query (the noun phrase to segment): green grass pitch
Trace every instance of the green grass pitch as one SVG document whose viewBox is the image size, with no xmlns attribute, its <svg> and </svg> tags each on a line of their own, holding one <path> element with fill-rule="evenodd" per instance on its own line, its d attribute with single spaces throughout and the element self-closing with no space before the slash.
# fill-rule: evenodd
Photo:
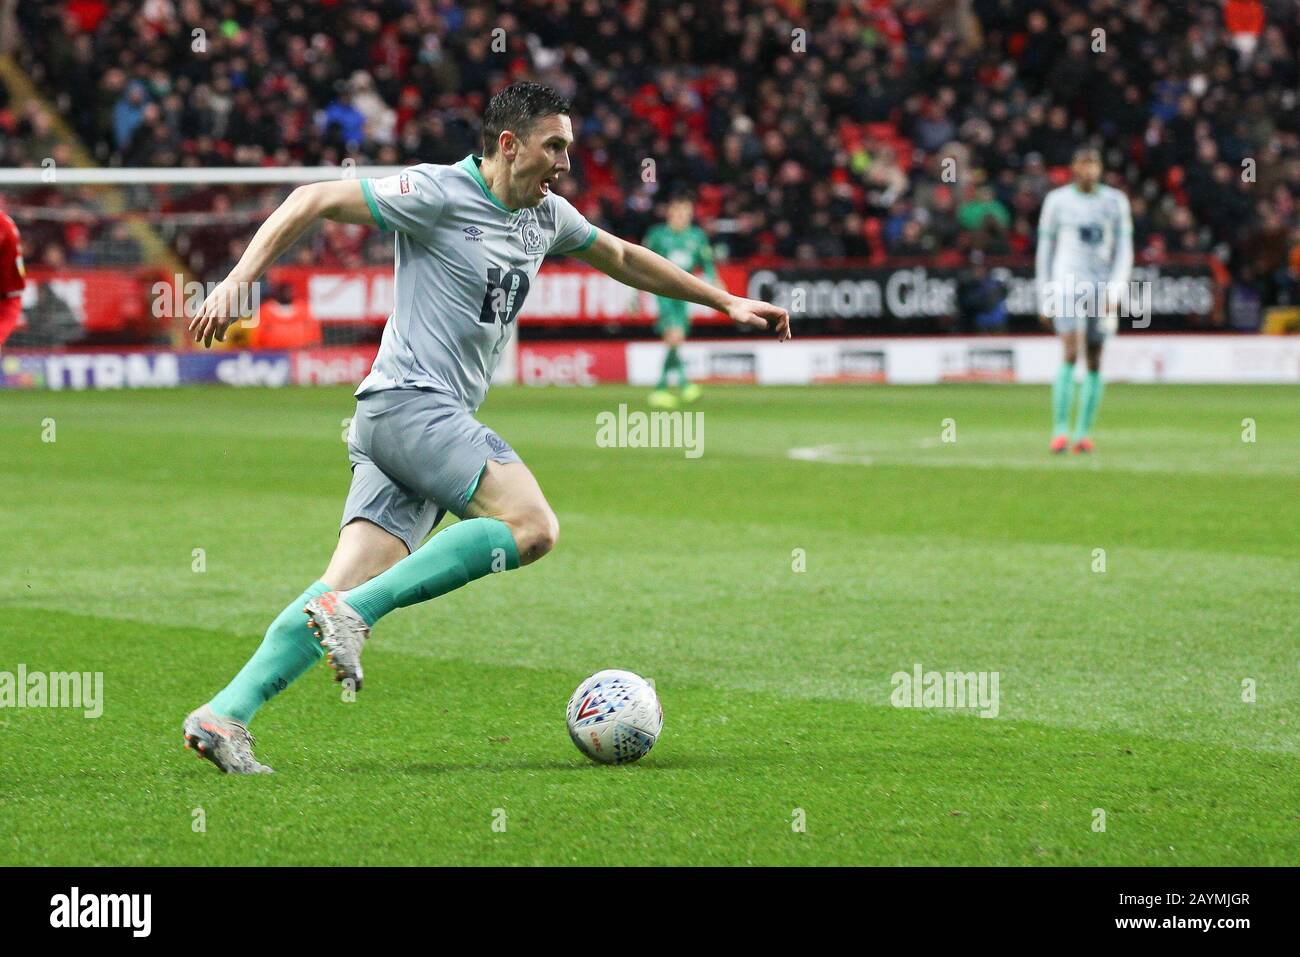
<svg viewBox="0 0 1300 957">
<path fill-rule="evenodd" d="M 0 394 L 0 670 L 103 672 L 103 717 L 53 709 L 0 709 L 0 865 L 77 864 L 1156 864 L 1293 864 L 1300 856 L 1300 599 L 1300 391 L 1287 387 L 1111 387 L 1107 389 L 1093 459 L 1049 457 L 1046 388 L 982 386 L 706 389 L 704 452 L 596 447 L 596 413 L 645 401 L 637 389 L 496 389 L 481 413 L 530 463 L 562 521 L 559 547 L 540 563 L 385 618 L 367 647 L 367 689 L 347 704 L 320 665 L 263 710 L 252 725 L 273 777 L 227 778 L 181 749 L 180 721 L 228 680 L 257 645 L 269 620 L 325 567 L 348 481 L 342 421 L 353 411 L 347 389 Z M 638 766 L 593 766 L 567 740 L 563 707 L 580 678 L 609 666 L 654 677 L 667 717 L 661 741 Z M 924 670 L 999 673 L 999 715 L 891 707 L 892 674 Z"/>
</svg>

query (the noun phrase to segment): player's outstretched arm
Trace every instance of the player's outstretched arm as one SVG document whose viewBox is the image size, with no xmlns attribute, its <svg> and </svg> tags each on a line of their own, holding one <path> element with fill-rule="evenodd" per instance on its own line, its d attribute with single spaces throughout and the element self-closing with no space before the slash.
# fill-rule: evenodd
<svg viewBox="0 0 1300 957">
<path fill-rule="evenodd" d="M 760 329 L 773 329 L 780 341 L 791 338 L 789 316 L 786 310 L 766 302 L 734 296 L 681 269 L 665 258 L 643 247 L 625 241 L 598 228 L 596 240 L 587 249 L 568 254 L 587 263 L 619 281 L 652 294 L 701 304 L 725 313 L 737 324 Z"/>
<path fill-rule="evenodd" d="M 228 277 L 219 284 L 205 300 L 188 326 L 196 342 L 202 340 L 208 348 L 214 339 L 223 340 L 225 331 L 239 318 L 239 303 L 248 299 L 240 291 L 260 279 L 264 272 L 318 219 L 368 225 L 376 225 L 368 207 L 359 180 L 346 180 L 307 184 L 296 188 L 259 228 L 243 255 Z"/>
</svg>

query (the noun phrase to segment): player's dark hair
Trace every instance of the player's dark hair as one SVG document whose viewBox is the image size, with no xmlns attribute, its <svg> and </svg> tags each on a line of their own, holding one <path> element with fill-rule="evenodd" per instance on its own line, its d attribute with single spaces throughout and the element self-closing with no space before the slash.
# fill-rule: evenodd
<svg viewBox="0 0 1300 957">
<path fill-rule="evenodd" d="M 483 119 L 483 156 L 490 157 L 496 154 L 500 134 L 507 129 L 522 139 L 526 139 L 537 120 L 543 117 L 555 115 L 568 115 L 571 103 L 554 90 L 543 85 L 531 82 L 519 82 L 502 89 L 489 100 Z"/>
</svg>

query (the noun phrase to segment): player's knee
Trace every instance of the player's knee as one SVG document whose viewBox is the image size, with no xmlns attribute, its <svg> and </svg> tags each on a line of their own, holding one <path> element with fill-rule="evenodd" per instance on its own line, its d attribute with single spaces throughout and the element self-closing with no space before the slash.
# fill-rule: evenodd
<svg viewBox="0 0 1300 957">
<path fill-rule="evenodd" d="M 558 520 L 553 511 L 546 504 L 539 504 L 522 510 L 507 520 L 515 540 L 521 564 L 527 564 L 540 558 L 553 549 L 558 540 L 559 530 Z"/>
</svg>

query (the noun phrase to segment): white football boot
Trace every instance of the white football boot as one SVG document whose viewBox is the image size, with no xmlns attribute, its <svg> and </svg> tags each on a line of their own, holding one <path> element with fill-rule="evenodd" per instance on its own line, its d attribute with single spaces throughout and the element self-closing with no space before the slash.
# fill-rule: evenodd
<svg viewBox="0 0 1300 957">
<path fill-rule="evenodd" d="M 194 748 L 197 755 L 210 761 L 225 773 L 244 774 L 272 773 L 274 769 L 258 762 L 253 754 L 252 747 L 255 740 L 244 724 L 234 719 L 218 716 L 206 704 L 193 712 L 186 718 L 183 727 L 186 748 Z"/>
<path fill-rule="evenodd" d="M 364 619 L 334 590 L 311 599 L 304 608 L 310 626 L 326 652 L 326 658 L 334 672 L 336 682 L 350 681 L 352 690 L 360 691 L 364 677 L 361 665 L 361 652 L 370 630 Z"/>
</svg>

